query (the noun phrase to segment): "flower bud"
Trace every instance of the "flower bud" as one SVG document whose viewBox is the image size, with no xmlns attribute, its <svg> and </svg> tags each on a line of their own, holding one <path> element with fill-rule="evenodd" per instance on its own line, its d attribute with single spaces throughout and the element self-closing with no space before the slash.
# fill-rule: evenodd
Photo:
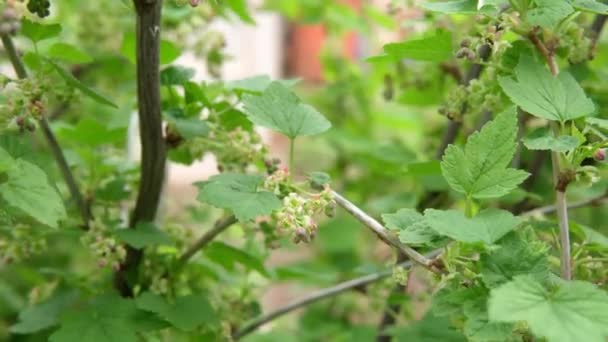
<svg viewBox="0 0 608 342">
<path fill-rule="evenodd" d="M 594 154 L 594 159 L 598 161 L 604 161 L 606 157 L 606 150 L 604 149 L 598 149 Z"/>
</svg>

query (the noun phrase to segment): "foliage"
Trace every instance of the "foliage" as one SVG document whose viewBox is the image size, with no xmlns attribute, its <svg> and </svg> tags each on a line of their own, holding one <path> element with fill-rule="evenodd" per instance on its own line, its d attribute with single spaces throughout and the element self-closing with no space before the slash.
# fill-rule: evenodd
<svg viewBox="0 0 608 342">
<path fill-rule="evenodd" d="M 297 79 L 274 80 L 264 74 L 233 81 L 222 79 L 222 65 L 228 58 L 225 38 L 213 28 L 216 23 L 257 25 L 247 1 L 143 0 L 106 2 L 63 0 L 0 0 L 0 29 L 7 68 L 0 75 L 0 340 L 17 341 L 336 341 L 403 340 L 420 341 L 604 341 L 608 336 L 608 233 L 606 149 L 608 145 L 607 76 L 608 46 L 601 35 L 608 6 L 595 0 L 479 0 L 393 1 L 387 10 L 366 3 L 356 10 L 337 0 L 266 0 L 264 7 L 296 24 L 321 25 L 327 35 L 320 56 L 324 83 L 312 85 Z M 197 200 L 187 207 L 174 208 L 173 198 L 149 199 L 162 191 L 166 161 L 190 166 L 209 154 L 217 161 L 218 174 L 194 183 Z M 284 282 L 321 289 L 268 313 L 262 296 Z M 255 126 L 266 128 L 290 141 L 286 161 L 274 158 Z M 139 111 L 143 151 L 141 164 L 128 155 L 123 146 L 134 146 L 129 116 Z M 344 56 L 342 37 L 354 32 L 371 48 L 361 60 Z M 204 61 L 209 77 L 199 82 L 195 70 L 177 63 L 186 51 Z M 159 20 L 151 36 L 136 23 Z M 378 41 L 386 30 L 404 40 L 393 42 Z M 296 309 L 304 309 L 287 319 L 278 319 Z"/>
</svg>

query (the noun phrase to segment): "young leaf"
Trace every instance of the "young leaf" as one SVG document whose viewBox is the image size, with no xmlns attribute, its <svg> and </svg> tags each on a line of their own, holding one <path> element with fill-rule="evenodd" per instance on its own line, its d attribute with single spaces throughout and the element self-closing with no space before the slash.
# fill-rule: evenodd
<svg viewBox="0 0 608 342">
<path fill-rule="evenodd" d="M 524 110 L 535 116 L 543 118 L 562 122 L 590 115 L 595 112 L 595 105 L 585 94 L 583 90 L 571 74 L 562 71 L 556 78 L 543 65 L 530 56 L 522 55 L 515 70 L 516 80 L 509 77 L 499 77 L 499 84 L 512 101 Z"/>
<path fill-rule="evenodd" d="M 522 221 L 519 217 L 513 216 L 510 212 L 492 208 L 483 210 L 473 218 L 467 218 L 461 211 L 455 210 L 449 210 L 445 211 L 432 209 L 425 210 L 425 218 L 429 226 L 438 233 L 458 241 L 470 243 L 482 242 L 489 245 L 494 243 L 518 226 Z"/>
<path fill-rule="evenodd" d="M 291 139 L 293 139 L 299 136 L 319 134 L 327 130 L 331 127 L 331 123 L 320 113 L 310 106 L 302 103 L 298 97 L 287 88 L 279 82 L 276 81 L 271 83 L 261 95 L 256 95 L 246 94 L 243 98 L 247 117 L 255 124 L 275 130 L 282 133 Z"/>
<path fill-rule="evenodd" d="M 21 24 L 21 28 L 20 32 L 34 43 L 44 40 L 56 37 L 61 33 L 62 29 L 61 25 L 55 24 L 46 25 L 34 22 L 24 18 Z"/>
<path fill-rule="evenodd" d="M 423 215 L 418 213 L 415 209 L 399 209 L 396 213 L 390 214 L 383 214 L 382 218 L 387 228 L 398 231 L 399 233 L 400 240 L 404 243 L 412 245 L 424 245 L 429 244 L 438 239 L 438 234 L 428 226 Z"/>
<path fill-rule="evenodd" d="M 566 1 L 544 0 L 534 0 L 537 6 L 527 12 L 526 19 L 529 24 L 546 28 L 552 28 L 561 20 L 565 18 L 574 11 L 571 5 Z"/>
<path fill-rule="evenodd" d="M 608 334 L 608 294 L 590 283 L 582 281 L 563 282 L 554 289 L 547 289 L 540 283 L 529 276 L 519 276 L 512 281 L 492 290 L 488 306 L 489 316 L 492 321 L 509 322 L 526 321 L 534 334 L 540 337 L 545 337 L 551 342 L 569 342 L 574 341 L 597 342 L 604 342 Z"/>
<path fill-rule="evenodd" d="M 60 221 L 67 217 L 65 209 L 63 205 L 63 201 L 53 186 L 49 184 L 45 173 L 38 166 L 18 158 L 7 171 L 6 169 L 7 182 L 0 183 L 0 197 L 10 206 L 18 209 L 25 214 L 31 217 L 37 221 L 52 228 L 57 228 Z"/>
<path fill-rule="evenodd" d="M 40 304 L 27 308 L 19 313 L 19 322 L 16 324 L 10 327 L 10 332 L 17 334 L 31 334 L 54 326 L 59 323 L 59 316 L 62 311 L 76 300 L 77 296 L 76 292 L 69 292 L 59 295 L 57 295 L 46 301 Z"/>
<path fill-rule="evenodd" d="M 466 14 L 477 13 L 477 0 L 453 0 L 455 1 L 435 2 L 427 2 L 422 5 L 423 8 L 432 11 L 449 14 L 461 13 Z"/>
<path fill-rule="evenodd" d="M 74 46 L 66 43 L 59 42 L 52 45 L 49 49 L 47 53 L 48 56 L 54 58 L 63 60 L 70 63 L 90 63 L 94 59 L 85 52 Z"/>
<path fill-rule="evenodd" d="M 224 266 L 224 268 L 231 270 L 234 269 L 234 263 L 239 263 L 249 270 L 254 270 L 267 277 L 270 277 L 263 263 L 255 256 L 247 252 L 222 242 L 216 241 L 210 244 L 205 250 L 205 253 L 209 259 Z"/>
<path fill-rule="evenodd" d="M 571 0 L 571 3 L 574 8 L 580 11 L 589 12 L 604 15 L 608 15 L 608 5 L 602 3 L 595 0 Z"/>
<path fill-rule="evenodd" d="M 515 139 L 517 135 L 517 119 L 513 108 L 500 114 L 492 121 L 486 124 L 480 131 L 473 134 L 468 138 L 464 150 L 454 145 L 448 146 L 441 162 L 442 173 L 447 181 L 454 190 L 473 198 L 493 198 L 505 196 L 530 175 L 525 171 L 508 168 L 510 162 L 515 152 L 516 146 Z"/>
<path fill-rule="evenodd" d="M 137 332 L 142 330 L 138 321 L 138 311 L 135 305 L 134 301 L 122 298 L 115 295 L 104 295 L 94 299 L 89 305 L 82 309 L 70 312 L 61 319 L 61 328 L 51 335 L 49 341 L 54 342 L 78 342 L 82 341 L 93 342 L 138 342 Z"/>
<path fill-rule="evenodd" d="M 57 72 L 64 80 L 68 85 L 77 89 L 81 91 L 85 95 L 89 97 L 97 102 L 101 104 L 107 105 L 114 108 L 118 108 L 118 106 L 105 97 L 96 92 L 84 84 L 76 78 L 68 71 L 63 68 L 50 60 L 46 60 Z"/>
<path fill-rule="evenodd" d="M 563 153 L 571 151 L 578 147 L 580 143 L 577 138 L 569 135 L 563 135 L 555 138 L 548 130 L 538 130 L 530 136 L 523 139 L 523 143 L 529 150 L 549 150 Z"/>
<path fill-rule="evenodd" d="M 232 173 L 224 173 L 212 177 L 206 182 L 201 182 L 196 184 L 200 189 L 198 197 L 199 201 L 206 202 L 217 207 L 231 210 L 235 215 L 239 221 L 248 221 L 260 216 L 267 215 L 281 206 L 281 202 L 273 193 L 265 191 L 259 191 L 258 188 L 262 183 L 264 179 L 260 176 Z"/>
<path fill-rule="evenodd" d="M 384 46 L 384 51 L 395 60 L 408 59 L 435 62 L 442 62 L 453 57 L 452 44 L 452 36 L 449 31 L 441 30 L 437 30 L 434 34 L 417 40 L 412 40 L 396 43 L 391 43 Z"/>
<path fill-rule="evenodd" d="M 480 258 L 482 279 L 488 288 L 492 288 L 512 280 L 516 276 L 527 274 L 542 282 L 549 276 L 549 268 L 547 256 L 544 250 L 532 245 L 532 243 L 521 237 L 516 234 L 510 234 L 501 239 L 500 248 L 491 252 L 482 254 Z"/>
<path fill-rule="evenodd" d="M 182 85 L 189 81 L 195 74 L 195 69 L 179 66 L 169 66 L 162 70 L 160 74 L 160 80 L 161 84 L 165 86 L 178 85 Z"/>
<path fill-rule="evenodd" d="M 262 93 L 273 82 L 271 78 L 267 75 L 258 75 L 243 79 L 226 82 L 225 87 L 229 90 L 233 90 L 252 93 Z M 289 80 L 276 80 L 281 83 L 287 87 L 291 87 L 300 81 L 297 79 L 291 79 Z"/>
<path fill-rule="evenodd" d="M 121 229 L 116 231 L 115 234 L 119 240 L 126 243 L 135 248 L 140 249 L 147 246 L 168 244 L 172 243 L 170 237 L 155 225 L 150 223 L 140 223 L 133 229 Z"/>
<path fill-rule="evenodd" d="M 193 295 L 177 297 L 173 303 L 169 303 L 163 298 L 147 291 L 136 299 L 137 308 L 154 313 L 177 328 L 183 331 L 191 331 L 203 325 L 212 325 L 218 323 L 217 315 L 208 300 L 202 295 Z"/>
</svg>

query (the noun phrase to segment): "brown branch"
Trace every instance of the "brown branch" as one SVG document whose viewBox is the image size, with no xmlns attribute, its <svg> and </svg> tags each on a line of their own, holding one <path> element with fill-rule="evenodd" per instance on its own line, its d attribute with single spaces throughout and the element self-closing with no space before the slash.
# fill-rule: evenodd
<svg viewBox="0 0 608 342">
<path fill-rule="evenodd" d="M 386 228 L 376 220 L 367 214 L 351 202 L 339 194 L 334 191 L 332 194 L 335 201 L 340 206 L 365 226 L 368 228 L 378 236 L 378 238 L 401 253 L 408 256 L 412 260 L 431 271 L 438 274 L 443 273 L 435 267 L 434 260 L 429 259 L 412 248 L 400 242 L 398 238 L 394 235 Z"/>
<path fill-rule="evenodd" d="M 392 269 L 389 269 L 347 281 L 325 289 L 319 290 L 292 302 L 278 309 L 263 315 L 247 324 L 233 334 L 233 338 L 237 340 L 253 332 L 260 327 L 282 316 L 295 310 L 306 306 L 326 298 L 330 298 L 350 290 L 359 289 L 367 285 L 385 278 L 392 274 Z M 426 254 L 425 258 L 429 259 L 433 259 L 442 253 L 442 248 Z M 414 265 L 411 260 L 397 265 L 404 268 L 410 268 Z"/>
<path fill-rule="evenodd" d="M 206 232 L 182 254 L 178 260 L 178 265 L 183 265 L 199 251 L 209 244 L 216 237 L 225 230 L 234 224 L 238 221 L 234 215 L 232 215 L 225 218 L 219 220 L 215 222 L 213 228 Z"/>
<path fill-rule="evenodd" d="M 141 173 L 137 198 L 135 208 L 130 219 L 129 227 L 132 228 L 141 222 L 155 221 L 165 176 L 166 148 L 163 138 L 160 93 L 160 71 L 159 56 L 162 0 L 134 0 L 137 18 L 136 29 L 137 91 L 141 147 L 142 145 Z M 142 251 L 131 247 L 127 245 L 127 257 L 115 274 L 115 286 L 122 296 L 132 296 L 132 284 L 142 257 Z"/>
<path fill-rule="evenodd" d="M 597 15 L 594 20 L 590 27 L 590 35 L 591 43 L 589 55 L 590 60 L 595 56 L 596 51 L 598 42 L 606 22 L 608 16 L 604 15 Z"/>
<path fill-rule="evenodd" d="M 80 192 L 79 187 L 69 166 L 61 148 L 54 134 L 51 129 L 46 117 L 44 115 L 39 121 L 42 132 L 48 144 L 52 154 L 68 187 L 71 197 L 76 203 L 83 221 L 83 228 L 87 229 L 89 225 L 89 221 L 91 217 L 90 208 Z M 10 36 L 3 33 L 0 37 L 13 67 L 18 78 L 23 79 L 28 77 L 27 72 L 17 51 Z"/>
</svg>

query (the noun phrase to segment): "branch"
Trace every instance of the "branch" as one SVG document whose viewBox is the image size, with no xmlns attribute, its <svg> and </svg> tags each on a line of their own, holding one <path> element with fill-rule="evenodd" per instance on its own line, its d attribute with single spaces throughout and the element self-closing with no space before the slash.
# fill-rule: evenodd
<svg viewBox="0 0 608 342">
<path fill-rule="evenodd" d="M 71 197 L 75 202 L 80 212 L 83 223 L 83 228 L 88 229 L 91 214 L 89 208 L 80 191 L 77 183 L 69 166 L 61 148 L 54 134 L 53 133 L 45 116 L 43 116 L 39 121 L 43 134 L 47 141 L 50 149 L 70 192 Z M 27 72 L 16 49 L 10 36 L 6 34 L 0 35 L 4 47 L 8 55 L 12 65 L 18 78 L 23 79 L 28 77 Z"/>
<path fill-rule="evenodd" d="M 604 15 L 597 15 L 594 20 L 590 27 L 591 39 L 590 58 L 592 58 L 595 54 L 598 42 L 606 22 L 608 16 Z"/>
<path fill-rule="evenodd" d="M 436 159 L 441 159 L 448 145 L 452 144 L 455 140 L 462 125 L 461 121 L 454 120 L 450 120 L 443 137 L 441 143 L 436 152 Z M 466 75 L 462 80 L 461 85 L 468 86 L 472 80 L 479 78 L 482 72 L 484 67 L 482 64 L 476 63 L 471 66 Z M 487 61 L 491 55 L 492 49 L 489 44 L 483 44 L 479 50 L 479 56 L 482 61 Z M 466 103 L 462 111 L 463 113 L 466 109 Z"/>
<path fill-rule="evenodd" d="M 412 248 L 400 242 L 397 237 L 393 235 L 390 231 L 377 221 L 338 193 L 334 191 L 333 195 L 335 202 L 343 208 L 354 217 L 371 230 L 384 242 L 398 251 L 408 256 L 412 260 L 435 273 L 441 273 L 438 269 L 433 266 L 433 260 L 427 258 Z"/>
<path fill-rule="evenodd" d="M 608 192 L 598 196 L 572 203 L 568 204 L 567 208 L 568 210 L 573 209 L 581 208 L 589 206 L 600 206 L 608 203 Z M 557 211 L 556 205 L 548 205 L 550 206 L 541 207 L 525 212 L 521 216 L 527 217 L 531 217 L 549 214 Z"/>
<path fill-rule="evenodd" d="M 388 277 L 393 273 L 392 268 L 347 281 L 331 287 L 314 292 L 300 299 L 293 301 L 285 306 L 261 316 L 247 324 L 242 328 L 233 334 L 233 339 L 237 340 L 251 333 L 261 326 L 270 322 L 277 318 L 282 316 L 290 312 L 321 300 L 335 296 L 352 289 L 359 288 Z M 440 255 L 442 250 L 438 249 L 426 255 L 425 259 L 431 260 Z M 413 265 L 412 261 L 407 261 L 397 265 L 404 268 L 411 268 Z"/>
<path fill-rule="evenodd" d="M 166 146 L 163 137 L 161 112 L 159 59 L 160 49 L 160 35 L 162 0 L 133 0 L 137 15 L 136 30 L 137 88 L 137 93 L 141 147 L 142 145 L 141 173 L 137 198 L 135 208 L 130 219 L 129 227 L 134 228 L 137 223 L 155 221 L 165 176 Z M 116 289 L 124 296 L 133 296 L 132 289 L 130 284 L 135 277 L 142 257 L 142 251 L 128 246 L 126 259 L 115 274 L 114 281 Z"/>
<path fill-rule="evenodd" d="M 552 168 L 556 194 L 556 205 L 555 203 L 560 231 L 561 259 L 561 275 L 564 280 L 572 280 L 571 250 L 568 214 L 568 207 L 566 195 L 567 186 L 570 181 L 569 176 L 563 174 L 560 162 L 560 156 L 558 152 L 551 152 L 552 162 Z M 540 39 L 533 30 L 528 36 L 536 48 L 544 57 L 552 73 L 556 78 L 559 73 L 559 68 L 554 56 L 554 51 L 548 49 L 544 43 Z M 555 135 L 559 135 L 559 127 L 554 123 L 550 123 Z"/>
<path fill-rule="evenodd" d="M 219 220 L 215 222 L 213 228 L 206 232 L 191 246 L 182 254 L 178 260 L 178 265 L 183 265 L 200 250 L 204 248 L 207 245 L 216 237 L 225 230 L 234 224 L 239 221 L 232 215 L 225 218 Z"/>
</svg>

